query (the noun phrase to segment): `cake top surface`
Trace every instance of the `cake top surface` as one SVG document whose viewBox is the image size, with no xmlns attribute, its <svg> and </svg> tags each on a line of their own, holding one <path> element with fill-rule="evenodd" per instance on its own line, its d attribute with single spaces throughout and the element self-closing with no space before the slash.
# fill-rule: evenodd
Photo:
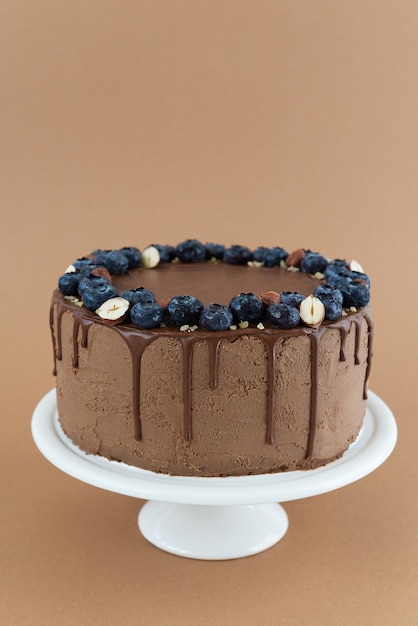
<svg viewBox="0 0 418 626">
<path fill-rule="evenodd" d="M 100 321 L 113 324 L 129 324 L 140 329 L 151 329 L 169 326 L 191 331 L 201 328 L 211 331 L 222 331 L 253 326 L 262 330 L 266 327 L 289 329 L 302 326 L 314 329 L 353 313 L 368 305 L 370 298 L 370 280 L 359 263 L 338 259 L 333 260 L 306 249 L 299 249 L 289 253 L 282 247 L 249 249 L 244 246 L 233 245 L 228 248 L 219 244 L 203 244 L 194 239 L 189 239 L 175 246 L 150 245 L 141 252 L 137 247 L 127 247 L 117 250 L 97 250 L 76 260 L 59 279 L 58 288 L 63 297 Z"/>
</svg>

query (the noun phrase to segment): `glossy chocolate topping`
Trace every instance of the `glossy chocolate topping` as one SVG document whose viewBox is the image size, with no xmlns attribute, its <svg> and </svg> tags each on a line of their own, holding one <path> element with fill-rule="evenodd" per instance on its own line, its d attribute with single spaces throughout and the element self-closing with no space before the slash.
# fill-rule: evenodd
<svg viewBox="0 0 418 626">
<path fill-rule="evenodd" d="M 152 270 L 143 268 L 131 270 L 122 275 L 112 277 L 112 282 L 119 292 L 139 287 L 144 287 L 152 291 L 158 301 L 180 295 L 191 295 L 202 301 L 204 305 L 211 303 L 228 304 L 233 297 L 241 292 L 259 294 L 266 291 L 272 291 L 281 292 L 285 291 L 298 292 L 306 296 L 310 295 L 319 284 L 319 280 L 306 273 L 288 271 L 281 268 L 253 267 L 245 265 L 232 265 L 225 263 L 202 262 L 185 264 L 179 263 L 163 264 Z"/>
</svg>

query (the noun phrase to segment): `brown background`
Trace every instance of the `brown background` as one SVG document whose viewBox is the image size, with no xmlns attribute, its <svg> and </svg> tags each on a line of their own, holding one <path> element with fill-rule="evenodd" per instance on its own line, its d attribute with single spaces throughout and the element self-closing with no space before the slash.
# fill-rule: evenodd
<svg viewBox="0 0 418 626">
<path fill-rule="evenodd" d="M 417 576 L 417 341 L 415 331 L 418 312 L 417 284 L 418 6 L 415 0 L 328 0 L 164 0 L 2 1 L 0 5 L 0 131 L 1 267 L 2 397 L 0 617 L 1 624 L 210 626 L 214 625 L 418 625 Z M 247 559 L 225 562 L 189 561 L 160 552 L 145 541 L 136 528 L 139 501 L 87 486 L 58 471 L 39 454 L 30 437 L 30 420 L 35 403 L 54 385 L 48 321 L 49 296 L 59 276 L 71 261 L 94 248 L 178 242 L 189 237 L 255 246 L 262 244 L 312 248 L 332 257 L 358 258 L 372 277 L 377 340 L 371 386 L 392 408 L 399 424 L 399 443 L 391 458 L 372 475 L 337 492 L 285 504 L 291 524 L 285 539 L 269 551 Z"/>
</svg>

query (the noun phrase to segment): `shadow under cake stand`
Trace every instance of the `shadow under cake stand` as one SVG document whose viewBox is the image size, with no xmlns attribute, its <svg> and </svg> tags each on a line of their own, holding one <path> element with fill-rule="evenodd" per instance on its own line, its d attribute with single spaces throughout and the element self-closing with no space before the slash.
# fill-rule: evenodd
<svg viewBox="0 0 418 626">
<path fill-rule="evenodd" d="M 138 526 L 145 538 L 160 549 L 184 557 L 208 560 L 234 559 L 259 553 L 277 543 L 288 530 L 288 516 L 279 503 L 322 494 L 340 488 L 366 476 L 382 464 L 392 452 L 397 438 L 397 428 L 393 414 L 384 402 L 374 393 L 370 392 L 363 426 L 357 438 L 341 458 L 325 466 L 312 470 L 248 476 L 218 478 L 184 477 L 159 474 L 82 452 L 63 432 L 58 419 L 55 390 L 51 390 L 40 401 L 32 416 L 32 434 L 38 449 L 54 465 L 69 475 L 94 486 L 124 495 L 148 500 L 139 513 Z"/>
</svg>

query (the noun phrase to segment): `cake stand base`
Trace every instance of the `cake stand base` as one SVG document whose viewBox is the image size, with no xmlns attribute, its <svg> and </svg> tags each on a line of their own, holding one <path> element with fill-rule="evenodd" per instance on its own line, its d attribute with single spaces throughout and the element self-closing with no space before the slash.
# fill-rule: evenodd
<svg viewBox="0 0 418 626">
<path fill-rule="evenodd" d="M 271 474 L 217 478 L 174 476 L 159 474 L 82 452 L 63 432 L 57 414 L 55 390 L 51 390 L 38 404 L 32 418 L 32 434 L 38 448 L 49 461 L 64 472 L 88 484 L 117 493 L 151 501 L 143 506 L 138 519 L 139 528 L 145 538 L 160 549 L 184 557 L 209 560 L 234 559 L 259 553 L 277 543 L 285 535 L 288 525 L 287 515 L 281 506 L 275 503 L 310 497 L 338 489 L 364 477 L 382 464 L 392 452 L 397 438 L 396 422 L 390 410 L 378 396 L 370 392 L 363 426 L 357 438 L 341 458 L 324 466 L 308 471 L 293 471 Z"/>
<path fill-rule="evenodd" d="M 234 559 L 252 555 L 270 548 L 284 536 L 288 527 L 288 516 L 280 504 L 270 504 L 223 506 L 190 505 L 151 501 L 146 503 L 139 513 L 138 522 L 140 530 L 147 540 L 162 550 L 184 557 L 208 560 L 221 560 Z"/>
</svg>

